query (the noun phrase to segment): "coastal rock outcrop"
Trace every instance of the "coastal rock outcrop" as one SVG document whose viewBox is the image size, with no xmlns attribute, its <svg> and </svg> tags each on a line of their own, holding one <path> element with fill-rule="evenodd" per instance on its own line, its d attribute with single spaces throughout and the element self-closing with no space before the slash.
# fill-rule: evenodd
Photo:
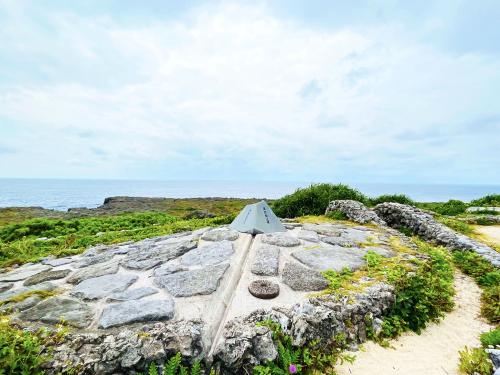
<svg viewBox="0 0 500 375">
<path fill-rule="evenodd" d="M 369 223 L 371 222 L 379 224 L 384 224 L 383 220 L 373 211 L 369 209 L 363 204 L 357 201 L 351 200 L 333 200 L 328 206 L 325 213 L 326 214 L 330 213 L 328 212 L 338 211 L 344 214 L 351 220 L 358 223 L 363 224 Z"/>
</svg>

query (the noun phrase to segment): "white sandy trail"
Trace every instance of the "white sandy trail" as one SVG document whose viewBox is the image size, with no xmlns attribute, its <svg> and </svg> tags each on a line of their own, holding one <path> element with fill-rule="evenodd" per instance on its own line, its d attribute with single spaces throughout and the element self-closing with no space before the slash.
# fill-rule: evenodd
<svg viewBox="0 0 500 375">
<path fill-rule="evenodd" d="M 337 369 L 339 375 L 428 375 L 459 374 L 457 367 L 459 358 L 458 352 L 466 345 L 470 347 L 479 345 L 478 337 L 481 332 L 487 331 L 492 327 L 479 317 L 481 290 L 471 278 L 457 272 L 455 276 L 455 286 L 456 290 L 455 303 L 455 309 L 437 324 L 431 324 L 419 335 L 412 333 L 406 334 L 391 343 L 393 348 L 386 349 L 372 342 L 364 344 L 364 350 L 356 353 L 356 360 L 354 364 L 344 364 Z"/>
<path fill-rule="evenodd" d="M 483 236 L 487 240 L 497 245 L 500 245 L 500 225 L 482 226 L 476 225 L 478 226 L 474 226 L 474 231 L 479 234 Z"/>
</svg>

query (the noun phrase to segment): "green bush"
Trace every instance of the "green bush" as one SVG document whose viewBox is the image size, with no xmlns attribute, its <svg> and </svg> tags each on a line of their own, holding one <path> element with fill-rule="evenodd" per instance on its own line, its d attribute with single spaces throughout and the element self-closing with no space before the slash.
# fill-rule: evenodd
<svg viewBox="0 0 500 375">
<path fill-rule="evenodd" d="M 392 202 L 415 206 L 415 201 L 403 194 L 393 194 L 391 195 L 382 195 L 375 198 L 369 200 L 369 203 L 374 206 L 381 203 L 388 202 Z"/>
<path fill-rule="evenodd" d="M 496 346 L 500 345 L 500 328 L 496 328 L 488 332 L 486 332 L 480 335 L 480 340 L 483 347 L 487 347 L 491 345 Z"/>
<path fill-rule="evenodd" d="M 455 216 L 465 212 L 468 206 L 467 204 L 459 200 L 448 200 L 450 201 L 444 203 L 438 204 L 434 207 L 433 211 L 434 211 L 439 214 L 449 216 Z"/>
<path fill-rule="evenodd" d="M 496 285 L 484 289 L 481 298 L 481 314 L 489 321 L 493 323 L 500 324 L 500 285 Z"/>
<path fill-rule="evenodd" d="M 323 215 L 329 203 L 333 200 L 346 200 L 346 199 L 359 201 L 366 204 L 368 201 L 367 197 L 357 190 L 343 184 L 333 184 L 323 183 L 321 184 L 314 184 L 306 188 L 298 189 L 293 193 L 285 196 L 273 202 L 272 207 L 277 216 L 290 218 L 308 215 Z"/>
<path fill-rule="evenodd" d="M 422 245 L 421 249 L 427 251 L 430 260 L 418 262 L 418 267 L 413 272 L 409 272 L 402 264 L 386 270 L 387 281 L 396 287 L 396 300 L 383 322 L 381 338 L 389 338 L 396 337 L 408 329 L 418 333 L 424 328 L 429 321 L 436 321 L 446 312 L 451 311 L 454 305 L 453 300 L 454 291 L 453 286 L 453 268 L 446 250 Z"/>
<path fill-rule="evenodd" d="M 500 205 L 500 194 L 490 194 L 492 195 L 487 195 L 481 198 L 474 200 L 470 201 L 470 206 L 490 206 L 499 207 Z"/>
<path fill-rule="evenodd" d="M 460 356 L 459 369 L 462 373 L 470 375 L 491 375 L 493 372 L 493 367 L 488 355 L 482 348 L 474 348 L 470 349 L 466 347 L 461 351 L 459 353 Z"/>
<path fill-rule="evenodd" d="M 457 219 L 444 216 L 439 216 L 435 218 L 439 222 L 462 234 L 469 235 L 473 233 L 473 228 L 468 224 L 462 221 L 458 220 Z"/>
</svg>

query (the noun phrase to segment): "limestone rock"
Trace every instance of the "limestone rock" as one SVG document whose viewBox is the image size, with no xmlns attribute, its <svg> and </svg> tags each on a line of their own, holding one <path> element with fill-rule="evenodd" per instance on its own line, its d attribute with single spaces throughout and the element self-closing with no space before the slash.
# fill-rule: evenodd
<svg viewBox="0 0 500 375">
<path fill-rule="evenodd" d="M 156 284 L 161 287 L 164 288 L 175 297 L 187 297 L 195 295 L 205 295 L 213 293 L 218 288 L 219 282 L 230 265 L 226 263 L 208 266 L 201 269 L 179 272 L 173 274 L 157 277 L 154 279 Z"/>
<path fill-rule="evenodd" d="M 167 275 L 178 272 L 182 271 L 186 271 L 189 269 L 177 263 L 167 262 L 154 270 L 153 275 L 156 276 L 160 276 Z"/>
<path fill-rule="evenodd" d="M 254 297 L 262 299 L 271 299 L 277 297 L 279 294 L 280 289 L 278 284 L 267 280 L 255 280 L 249 284 L 248 289 L 249 291 Z"/>
<path fill-rule="evenodd" d="M 55 324 L 63 321 L 68 324 L 78 328 L 84 328 L 88 326 L 92 320 L 93 314 L 92 310 L 87 304 L 76 299 L 61 297 L 51 297 L 39 303 L 35 306 L 23 312 L 18 317 L 23 320 L 34 321 L 41 321 L 45 323 Z"/>
<path fill-rule="evenodd" d="M 171 298 L 167 300 L 133 301 L 127 301 L 122 303 L 110 305 L 105 308 L 100 319 L 99 324 L 100 328 L 107 328 L 137 322 L 154 321 L 171 319 L 174 315 L 174 302 Z"/>
<path fill-rule="evenodd" d="M 338 227 L 331 224 L 326 223 L 324 224 L 319 224 L 305 223 L 302 230 L 313 231 L 321 235 L 333 237 L 339 236 L 341 235 L 341 231 Z"/>
<path fill-rule="evenodd" d="M 72 284 L 77 284 L 83 281 L 88 279 L 110 274 L 114 274 L 117 273 L 119 267 L 117 262 L 108 262 L 110 263 L 96 264 L 97 265 L 87 267 L 77 271 L 70 276 L 66 281 Z"/>
<path fill-rule="evenodd" d="M 64 278 L 65 277 L 70 273 L 71 273 L 71 270 L 67 269 L 63 269 L 63 270 L 52 271 L 50 270 L 41 272 L 35 275 L 30 277 L 24 281 L 23 285 L 25 286 L 29 286 L 37 284 L 46 281 Z"/>
<path fill-rule="evenodd" d="M 111 294 L 124 291 L 138 279 L 138 276 L 126 274 L 114 274 L 112 275 L 106 275 L 85 280 L 75 286 L 71 292 L 71 295 L 79 298 L 91 300 L 103 298 L 108 296 Z"/>
<path fill-rule="evenodd" d="M 340 271 L 345 267 L 354 270 L 358 269 L 366 264 L 366 262 L 363 258 L 366 253 L 366 250 L 358 248 L 348 248 L 337 246 L 322 246 L 318 248 L 298 250 L 292 253 L 292 256 L 309 267 L 319 271 L 333 270 Z"/>
<path fill-rule="evenodd" d="M 378 224 L 385 224 L 383 220 L 373 211 L 369 209 L 363 204 L 360 202 L 352 200 L 333 200 L 328 206 L 326 210 L 325 215 L 332 211 L 339 211 L 346 215 L 349 219 L 358 223 L 364 224 L 372 222 Z"/>
<path fill-rule="evenodd" d="M 7 291 L 12 288 L 14 284 L 12 283 L 0 283 L 0 294 Z"/>
<path fill-rule="evenodd" d="M 353 241 L 342 237 L 338 237 L 322 236 L 321 241 L 331 245 L 333 245 L 345 247 L 355 247 L 356 243 Z"/>
<path fill-rule="evenodd" d="M 63 265 L 69 264 L 73 262 L 75 260 L 74 259 L 67 257 L 63 258 L 54 258 L 44 259 L 42 262 L 42 264 L 48 265 L 53 267 L 57 267 Z"/>
<path fill-rule="evenodd" d="M 279 259 L 280 251 L 279 247 L 263 244 L 265 245 L 261 245 L 256 254 L 252 265 L 251 272 L 257 275 L 266 276 L 274 276 L 278 274 L 279 264 Z"/>
<path fill-rule="evenodd" d="M 74 267 L 79 268 L 83 268 L 92 265 L 109 261 L 114 255 L 111 253 L 103 253 L 98 255 L 90 256 L 85 256 L 80 258 L 74 265 Z"/>
<path fill-rule="evenodd" d="M 221 227 L 223 228 L 218 228 L 212 229 L 207 231 L 202 234 L 201 239 L 207 241 L 224 241 L 222 240 L 232 241 L 236 240 L 240 236 L 238 232 L 232 229 L 225 227 Z"/>
<path fill-rule="evenodd" d="M 315 242 L 315 243 L 319 242 L 319 237 L 317 232 L 308 230 L 300 230 L 298 233 L 297 237 L 300 239 L 310 242 Z"/>
<path fill-rule="evenodd" d="M 228 261 L 234 253 L 233 245 L 230 241 L 224 240 L 223 241 L 211 243 L 207 245 L 201 246 L 183 255 L 180 259 L 181 264 L 187 266 L 200 266 L 213 265 Z"/>
<path fill-rule="evenodd" d="M 27 292 L 38 291 L 51 291 L 55 289 L 55 285 L 49 282 L 42 282 L 44 283 L 37 284 L 32 286 L 26 287 L 25 286 L 17 288 L 13 288 L 2 293 L 0 293 L 0 302 L 5 301 Z"/>
<path fill-rule="evenodd" d="M 197 243 L 195 241 L 187 240 L 182 240 L 174 242 L 170 238 L 168 241 L 158 242 L 152 245 L 151 248 L 141 248 L 132 252 L 129 252 L 127 259 L 122 264 L 125 268 L 145 270 L 150 269 L 162 263 L 178 257 L 197 247 Z"/>
<path fill-rule="evenodd" d="M 287 262 L 285 265 L 282 276 L 283 282 L 294 290 L 299 291 L 317 291 L 325 289 L 329 285 L 327 280 L 323 276 L 321 273 L 307 268 L 296 263 Z"/>
<path fill-rule="evenodd" d="M 49 270 L 51 267 L 47 265 L 37 264 L 32 265 L 24 266 L 4 274 L 0 274 L 0 282 L 9 282 L 23 280 L 36 274 L 45 271 Z"/>
<path fill-rule="evenodd" d="M 301 243 L 298 239 L 287 234 L 279 233 L 270 233 L 266 234 L 263 234 L 261 238 L 262 243 L 273 245 L 287 247 L 292 247 L 297 246 Z"/>
<path fill-rule="evenodd" d="M 108 302 L 122 301 L 137 300 L 150 295 L 158 293 L 157 289 L 149 287 L 139 287 L 141 288 L 130 289 L 120 292 L 111 294 L 107 299 Z"/>
</svg>

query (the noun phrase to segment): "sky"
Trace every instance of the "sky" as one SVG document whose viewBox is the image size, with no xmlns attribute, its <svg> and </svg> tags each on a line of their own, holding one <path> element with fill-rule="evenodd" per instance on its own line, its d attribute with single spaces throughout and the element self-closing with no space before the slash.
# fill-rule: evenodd
<svg viewBox="0 0 500 375">
<path fill-rule="evenodd" d="M 208 1 L 56 0 L 0 0 L 0 177 L 25 178 L 84 178 L 183 180 L 296 181 L 483 184 L 500 184 L 500 8 L 497 0 L 445 1 L 345 0 Z"/>
</svg>

